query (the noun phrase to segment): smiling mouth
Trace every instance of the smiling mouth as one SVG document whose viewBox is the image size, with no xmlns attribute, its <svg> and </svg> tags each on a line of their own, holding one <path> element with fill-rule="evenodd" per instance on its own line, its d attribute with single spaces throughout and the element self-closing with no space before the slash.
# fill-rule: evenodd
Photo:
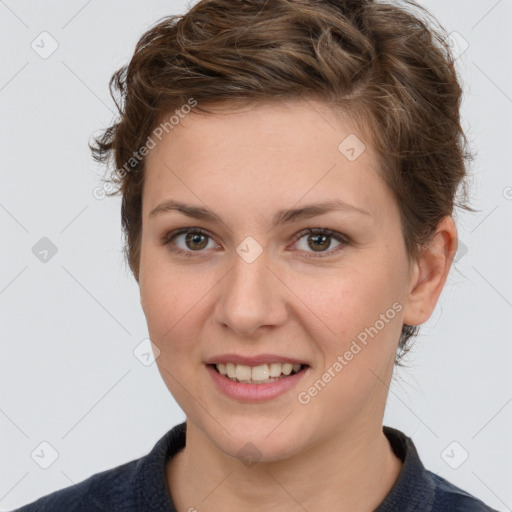
<svg viewBox="0 0 512 512">
<path fill-rule="evenodd" d="M 256 366 L 239 365 L 232 363 L 218 363 L 208 365 L 215 369 L 215 371 L 234 382 L 253 384 L 264 384 L 287 378 L 303 371 L 310 366 L 304 364 L 278 363 L 264 364 Z"/>
</svg>

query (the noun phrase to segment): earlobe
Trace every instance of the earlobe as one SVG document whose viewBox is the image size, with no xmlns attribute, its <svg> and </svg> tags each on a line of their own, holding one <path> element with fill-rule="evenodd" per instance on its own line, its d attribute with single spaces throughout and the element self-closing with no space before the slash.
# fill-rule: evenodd
<svg viewBox="0 0 512 512">
<path fill-rule="evenodd" d="M 403 322 L 409 325 L 420 325 L 429 319 L 434 310 L 447 278 L 451 265 L 456 253 L 458 244 L 457 239 L 457 230 L 452 217 L 447 215 L 439 223 L 435 232 L 427 246 L 423 250 L 417 261 L 414 263 L 415 267 L 411 273 L 410 290 L 404 309 Z"/>
</svg>

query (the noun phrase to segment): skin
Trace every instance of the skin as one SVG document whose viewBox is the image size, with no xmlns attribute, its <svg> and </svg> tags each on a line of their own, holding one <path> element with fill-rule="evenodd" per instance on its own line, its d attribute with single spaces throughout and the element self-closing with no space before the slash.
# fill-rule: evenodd
<svg viewBox="0 0 512 512">
<path fill-rule="evenodd" d="M 409 261 L 402 236 L 398 204 L 376 171 L 378 162 L 365 135 L 321 102 L 296 100 L 276 105 L 260 105 L 213 115 L 189 114 L 147 155 L 146 176 L 143 193 L 143 220 L 139 274 L 140 297 L 151 339 L 161 352 L 156 361 L 162 378 L 187 417 L 187 445 L 167 465 L 168 482 L 177 511 L 345 510 L 367 512 L 375 509 L 394 485 L 402 466 L 382 431 L 384 410 L 402 324 L 419 325 L 431 316 L 448 274 L 457 246 L 455 225 L 451 217 L 443 218 L 431 243 L 417 261 Z M 272 353 L 306 360 L 312 368 L 296 388 L 262 404 L 246 403 L 226 397 L 216 389 L 202 361 L 221 353 L 251 354 Z M 374 325 L 397 301 L 402 307 L 307 405 L 298 402 L 298 393 L 308 390 L 366 328 Z M 368 211 L 370 215 L 338 211 L 272 228 L 271 220 L 278 210 L 329 200 L 337 198 Z M 170 198 L 214 210 L 225 222 L 192 219 L 176 211 L 149 218 L 150 210 Z M 311 248 L 317 235 L 296 235 L 305 228 L 327 228 L 350 237 L 346 246 L 332 238 L 318 250 Z M 210 237 L 187 244 L 184 233 L 166 246 L 160 242 L 166 234 L 183 227 L 204 229 Z M 337 147 L 350 134 L 356 134 L 367 146 L 355 161 L 349 161 Z M 235 250 L 248 235 L 259 243 L 263 252 L 249 265 Z M 245 465 L 238 453 L 248 442 L 256 446 L 260 457 L 254 465 Z M 192 252 L 191 259 L 172 252 L 172 248 Z"/>
</svg>

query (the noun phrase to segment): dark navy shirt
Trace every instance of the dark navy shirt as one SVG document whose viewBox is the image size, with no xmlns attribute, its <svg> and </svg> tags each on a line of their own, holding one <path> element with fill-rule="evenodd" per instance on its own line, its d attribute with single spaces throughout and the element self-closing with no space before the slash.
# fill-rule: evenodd
<svg viewBox="0 0 512 512">
<path fill-rule="evenodd" d="M 186 421 L 169 430 L 159 441 L 147 455 L 108 470 L 94 474 L 81 482 L 50 494 L 11 512 L 176 512 L 167 482 L 166 469 L 166 462 L 186 445 Z M 402 461 L 403 465 L 397 481 L 384 500 L 374 512 L 498 512 L 463 490 L 424 468 L 412 440 L 399 430 L 384 426 L 383 430 L 391 445 L 394 452 Z"/>
</svg>

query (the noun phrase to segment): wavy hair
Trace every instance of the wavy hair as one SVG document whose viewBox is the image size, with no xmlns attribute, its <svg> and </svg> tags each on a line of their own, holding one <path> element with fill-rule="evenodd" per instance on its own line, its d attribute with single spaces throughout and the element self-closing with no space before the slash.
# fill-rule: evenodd
<svg viewBox="0 0 512 512">
<path fill-rule="evenodd" d="M 107 180 L 112 191 L 106 195 L 122 194 L 121 219 L 125 239 L 124 253 L 134 277 L 138 282 L 142 220 L 142 193 L 145 159 L 132 157 L 147 144 L 148 138 L 163 116 L 190 103 L 192 97 L 197 103 L 195 113 L 210 113 L 208 106 L 252 104 L 307 98 L 322 100 L 334 110 L 348 116 L 366 136 L 379 157 L 379 171 L 393 193 L 401 212 L 402 231 L 410 260 L 417 258 L 444 216 L 451 215 L 455 206 L 475 212 L 467 203 L 466 163 L 473 159 L 460 121 L 461 89 L 454 64 L 455 59 L 445 31 L 428 11 L 412 0 L 402 2 L 322 0 L 200 0 L 184 14 L 166 16 L 140 37 L 130 62 L 116 71 L 110 81 L 110 91 L 118 110 L 118 118 L 89 144 L 95 160 L 104 163 L 113 162 L 115 167 Z M 399 365 L 420 327 L 403 324 L 395 362 Z"/>
</svg>

